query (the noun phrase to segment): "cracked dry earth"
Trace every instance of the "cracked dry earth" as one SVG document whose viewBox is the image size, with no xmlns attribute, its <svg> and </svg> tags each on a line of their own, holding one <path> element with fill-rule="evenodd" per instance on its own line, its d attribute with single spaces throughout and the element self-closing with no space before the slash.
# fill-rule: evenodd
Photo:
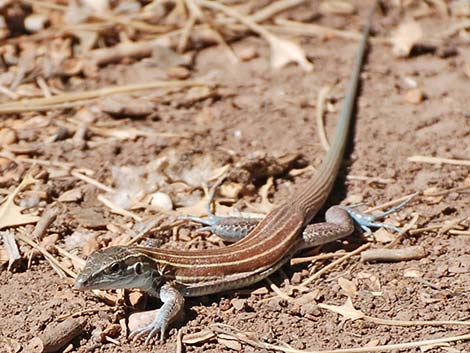
<svg viewBox="0 0 470 353">
<path fill-rule="evenodd" d="M 308 285 L 308 291 L 294 293 L 289 300 L 275 294 L 267 281 L 249 288 L 187 300 L 184 319 L 171 330 L 166 340 L 144 347 L 141 342 L 129 343 L 122 334 L 108 332 L 113 342 L 98 339 L 132 311 L 108 305 L 88 292 L 75 292 L 70 278 L 60 278 L 41 256 L 34 256 L 32 262 L 10 271 L 4 266 L 0 273 L 0 344 L 16 342 L 28 353 L 28 343 L 65 315 L 89 309 L 98 309 L 79 316 L 85 326 L 79 335 L 71 341 L 70 352 L 174 352 L 177 346 L 177 329 L 181 328 L 183 338 L 223 323 L 264 342 L 276 344 L 283 342 L 296 349 L 321 350 L 382 345 L 451 337 L 470 333 L 470 327 L 462 325 L 419 325 L 401 326 L 361 319 L 349 320 L 321 305 L 343 305 L 349 296 L 355 308 L 372 318 L 407 321 L 470 321 L 470 235 L 441 229 L 443 224 L 470 216 L 470 178 L 468 165 L 436 164 L 409 161 L 409 157 L 420 155 L 464 160 L 470 157 L 470 135 L 469 84 L 470 46 L 463 39 L 451 37 L 443 46 L 454 49 L 451 55 L 439 55 L 439 49 L 418 51 L 407 58 L 395 58 L 385 43 L 372 44 L 362 76 L 362 86 L 351 140 L 338 180 L 327 204 L 364 202 L 371 207 L 419 191 L 427 193 L 385 221 L 394 224 L 407 224 L 418 214 L 416 228 L 438 226 L 424 231 L 406 234 L 395 248 L 423 247 L 426 255 L 420 259 L 396 262 L 363 262 L 357 255 L 334 267 Z M 94 170 L 94 180 L 121 189 L 124 184 L 159 183 L 192 173 L 200 173 L 201 184 L 226 164 L 244 166 L 237 173 L 234 168 L 225 184 L 240 188 L 231 193 L 228 186 L 216 197 L 221 210 L 237 206 L 246 212 L 261 204 L 260 190 L 271 173 L 274 177 L 268 200 L 279 204 L 314 173 L 306 164 L 318 167 L 324 155 L 314 115 L 318 93 L 326 85 L 333 86 L 325 126 L 327 135 L 331 136 L 353 62 L 357 41 L 338 38 L 302 38 L 300 42 L 316 67 L 308 74 L 295 64 L 276 71 L 269 68 L 269 49 L 262 39 L 250 36 L 231 43 L 236 53 L 248 49 L 257 51 L 259 56 L 235 66 L 228 64 L 222 48 L 210 47 L 200 50 L 191 69 L 192 79 L 217 81 L 219 89 L 192 100 L 192 90 L 175 90 L 164 104 L 165 92 L 159 90 L 124 96 L 133 105 L 137 99 L 148 102 L 158 114 L 144 118 L 115 119 L 104 113 L 98 116 L 102 127 L 175 133 L 177 137 L 147 136 L 121 140 L 101 137 L 92 141 L 87 148 L 79 148 L 68 139 L 47 140 L 78 108 L 68 109 L 49 115 L 45 113 L 3 116 L 2 123 L 16 121 L 25 122 L 22 134 L 27 141 L 28 128 L 41 145 L 35 157 L 45 160 L 72 163 L 75 167 Z M 130 229 L 139 233 L 139 225 L 132 218 L 114 213 L 97 199 L 105 191 L 69 175 L 50 175 L 41 186 L 60 212 L 46 235 L 58 234 L 57 245 L 85 259 L 86 248 L 106 245 Z M 155 74 L 157 64 L 151 59 L 104 65 L 92 86 L 145 82 Z M 159 246 L 170 248 L 199 248 L 221 246 L 213 237 L 190 235 L 195 226 L 184 224 L 176 231 L 151 232 L 149 236 Z M 334 260 L 330 258 L 287 266 L 269 279 L 285 292 Z M 362 236 L 358 230 L 353 236 L 295 257 L 351 251 L 368 242 L 372 248 L 384 248 L 390 235 L 379 231 L 376 238 Z M 182 343 L 186 352 L 267 351 L 222 335 L 191 343 Z M 186 207 L 180 213 L 199 209 L 191 206 L 203 199 L 201 188 L 191 189 L 181 184 L 163 191 L 172 195 L 175 204 Z M 358 31 L 368 8 L 361 1 L 358 14 L 345 16 L 326 15 L 321 20 L 322 25 Z M 469 352 L 469 340 L 407 349 L 412 352 Z M 402 17 L 393 12 L 375 16 L 373 27 L 375 34 L 385 36 Z M 451 25 L 451 19 L 436 14 L 418 19 L 425 31 L 442 32 Z M 138 208 L 134 211 L 146 219 L 153 217 L 170 224 L 176 215 Z M 164 175 L 149 175 L 148 164 L 165 157 Z M 264 160 L 273 163 L 285 160 L 277 172 L 261 171 Z M 161 303 L 141 297 L 137 308 L 157 308 Z M 60 202 L 60 196 L 77 188 L 81 197 Z M 51 117 L 48 126 L 36 128 L 34 117 Z M 61 261 L 76 271 L 76 263 L 55 253 Z M 418 89 L 423 99 L 414 99 L 410 91 Z M 98 102 L 90 102 L 91 111 Z"/>
</svg>

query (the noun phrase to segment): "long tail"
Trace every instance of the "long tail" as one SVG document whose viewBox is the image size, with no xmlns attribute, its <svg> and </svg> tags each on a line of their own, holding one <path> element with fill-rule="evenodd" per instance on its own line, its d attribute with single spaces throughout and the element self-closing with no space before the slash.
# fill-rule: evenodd
<svg viewBox="0 0 470 353">
<path fill-rule="evenodd" d="M 322 164 L 316 174 L 299 193 L 293 195 L 290 201 L 292 205 L 299 207 L 304 212 L 306 222 L 308 224 L 325 202 L 332 188 L 342 161 L 349 131 L 349 127 L 351 122 L 359 83 L 359 78 L 366 50 L 373 15 L 375 11 L 376 3 L 374 2 L 368 17 L 366 25 L 363 31 L 363 35 L 358 48 L 352 73 L 346 90 L 345 97 L 335 130 L 332 144 Z"/>
</svg>

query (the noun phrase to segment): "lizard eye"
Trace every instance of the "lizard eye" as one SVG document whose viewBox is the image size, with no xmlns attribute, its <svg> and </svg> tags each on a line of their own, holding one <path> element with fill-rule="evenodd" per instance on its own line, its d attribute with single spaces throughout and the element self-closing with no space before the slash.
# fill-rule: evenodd
<svg viewBox="0 0 470 353">
<path fill-rule="evenodd" d="M 141 262 L 137 262 L 134 267 L 135 272 L 137 275 L 141 275 L 143 272 L 143 264 Z"/>
<path fill-rule="evenodd" d="M 119 271 L 120 269 L 120 264 L 117 262 L 113 264 L 109 269 L 109 273 L 115 273 Z"/>
</svg>

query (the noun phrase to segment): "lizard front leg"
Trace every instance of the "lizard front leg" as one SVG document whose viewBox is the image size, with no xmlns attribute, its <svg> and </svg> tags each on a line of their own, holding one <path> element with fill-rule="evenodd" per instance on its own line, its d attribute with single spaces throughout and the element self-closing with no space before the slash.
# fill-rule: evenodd
<svg viewBox="0 0 470 353">
<path fill-rule="evenodd" d="M 252 231 L 260 221 L 260 219 L 239 217 L 222 217 L 214 214 L 211 209 L 211 205 L 213 201 L 217 187 L 223 182 L 225 176 L 223 176 L 209 189 L 208 201 L 206 205 L 207 218 L 202 218 L 191 216 L 182 216 L 178 218 L 181 220 L 187 220 L 202 224 L 205 226 L 196 231 L 197 233 L 209 231 L 215 234 L 223 240 L 231 243 L 239 241 Z"/>
<path fill-rule="evenodd" d="M 147 334 L 145 345 L 147 345 L 150 341 L 150 340 L 160 332 L 160 340 L 163 340 L 166 334 L 167 329 L 173 321 L 179 317 L 183 310 L 185 300 L 181 293 L 169 283 L 166 283 L 159 288 L 147 290 L 150 295 L 160 298 L 163 303 L 152 323 L 149 325 L 131 332 L 129 338 L 135 341 Z"/>
</svg>

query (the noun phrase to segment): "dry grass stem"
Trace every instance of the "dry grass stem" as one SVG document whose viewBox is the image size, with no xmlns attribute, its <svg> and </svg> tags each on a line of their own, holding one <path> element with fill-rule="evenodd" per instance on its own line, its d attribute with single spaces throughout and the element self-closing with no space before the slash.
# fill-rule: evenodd
<svg viewBox="0 0 470 353">
<path fill-rule="evenodd" d="M 149 223 L 147 227 L 128 242 L 129 243 L 127 243 L 123 245 L 129 246 L 135 244 L 140 241 L 144 239 L 150 232 L 154 232 L 155 233 L 165 231 L 179 226 L 185 223 L 185 221 L 183 220 L 178 220 L 171 223 L 160 226 L 154 229 L 153 228 L 160 220 L 157 219 Z"/>
<path fill-rule="evenodd" d="M 104 191 L 110 193 L 114 193 L 115 191 L 113 188 L 101 183 L 94 179 L 79 172 L 72 170 L 70 174 L 78 179 L 79 179 Z"/>
<path fill-rule="evenodd" d="M 437 192 L 433 192 L 427 193 L 429 192 L 423 192 L 423 195 L 426 196 L 442 196 L 447 195 L 450 193 L 457 192 L 461 192 L 470 190 L 470 185 L 465 185 L 467 186 L 462 186 L 449 189 L 445 190 L 435 191 Z"/>
<path fill-rule="evenodd" d="M 86 314 L 93 314 L 99 312 L 103 312 L 101 311 L 107 312 L 115 309 L 113 308 L 94 308 L 90 309 L 86 309 L 71 313 L 64 314 L 57 317 L 56 319 L 59 321 L 61 321 L 67 319 L 67 318 L 72 317 L 72 318 L 82 316 Z"/>
<path fill-rule="evenodd" d="M 287 301 L 290 301 L 292 298 L 284 292 L 274 283 L 268 278 L 266 278 L 266 280 L 268 283 L 270 287 L 276 295 L 283 299 Z"/>
<path fill-rule="evenodd" d="M 23 233 L 16 234 L 16 238 L 22 241 L 38 251 L 43 255 L 46 260 L 48 260 L 51 265 L 61 278 L 65 278 L 67 275 L 75 279 L 76 274 L 71 270 L 66 267 L 62 266 L 44 247 L 32 240 Z"/>
<path fill-rule="evenodd" d="M 362 34 L 359 32 L 340 30 L 319 25 L 311 23 L 307 24 L 300 22 L 288 20 L 280 18 L 276 18 L 274 22 L 277 26 L 265 26 L 273 31 L 285 31 L 295 35 L 317 36 L 328 37 L 338 37 L 346 39 L 360 40 L 362 38 Z M 372 43 L 376 43 L 389 44 L 390 40 L 386 38 L 375 37 L 371 37 L 370 40 Z"/>
<path fill-rule="evenodd" d="M 317 97 L 316 117 L 316 121 L 321 144 L 326 153 L 330 150 L 330 145 L 326 135 L 324 123 L 325 103 L 328 96 L 331 92 L 332 88 L 331 86 L 323 86 L 320 90 Z"/>
<path fill-rule="evenodd" d="M 249 18 L 255 22 L 262 22 L 267 20 L 280 13 L 293 8 L 307 2 L 307 0 L 279 0 L 281 1 L 276 1 L 269 4 L 250 16 Z"/>
<path fill-rule="evenodd" d="M 59 254 L 71 260 L 76 264 L 77 264 L 83 268 L 85 266 L 85 262 L 87 262 L 76 255 L 75 255 L 65 250 L 58 246 L 55 246 L 55 248 Z"/>
<path fill-rule="evenodd" d="M 355 250 L 346 254 L 340 258 L 334 261 L 317 272 L 312 275 L 307 279 L 303 281 L 300 285 L 295 287 L 301 288 L 304 288 L 314 281 L 319 278 L 324 274 L 329 271 L 333 268 L 344 262 L 350 258 L 360 253 L 370 247 L 371 243 L 366 243 L 361 246 Z"/>
<path fill-rule="evenodd" d="M 178 353 L 183 353 L 183 341 L 182 343 L 183 332 L 181 328 L 177 330 L 179 331 L 178 332 L 176 338 L 176 347 L 175 352 Z"/>
<path fill-rule="evenodd" d="M 53 107 L 58 104 L 68 103 L 78 101 L 93 99 L 109 95 L 121 93 L 128 93 L 154 89 L 159 88 L 182 88 L 196 86 L 206 86 L 209 84 L 199 81 L 156 81 L 156 82 L 137 84 L 124 85 L 80 92 L 74 92 L 61 94 L 50 98 L 38 98 L 22 100 L 15 102 L 11 102 L 0 104 L 0 113 L 5 114 L 19 112 L 27 110 L 37 110 L 38 107 Z"/>
<path fill-rule="evenodd" d="M 118 214 L 122 216 L 131 218 L 135 220 L 135 221 L 142 222 L 143 218 L 133 212 L 127 210 L 122 208 L 114 203 L 110 200 L 105 197 L 105 196 L 101 194 L 96 198 L 101 202 L 105 205 L 105 206 L 109 208 L 112 213 Z"/>
<path fill-rule="evenodd" d="M 441 164 L 447 164 L 463 166 L 470 166 L 470 160 L 451 159 L 447 158 L 436 157 L 426 156 L 416 155 L 407 158 L 407 161 L 412 162 L 420 163 Z"/>
<path fill-rule="evenodd" d="M 349 254 L 343 251 L 339 251 L 341 252 L 331 253 L 326 253 L 313 256 L 304 257 L 292 258 L 289 265 L 293 266 L 298 264 L 307 263 L 312 263 L 318 261 L 332 258 L 341 257 L 347 254 Z"/>
<path fill-rule="evenodd" d="M 433 339 L 386 345 L 372 346 L 367 346 L 347 349 L 325 350 L 302 350 L 286 347 L 286 344 L 280 345 L 276 345 L 260 341 L 256 338 L 251 338 L 246 333 L 242 332 L 231 326 L 220 324 L 215 324 L 210 327 L 217 333 L 222 333 L 231 336 L 240 341 L 252 346 L 264 349 L 278 351 L 288 353 L 359 353 L 378 352 L 416 348 L 424 346 L 445 343 L 449 342 L 464 341 L 470 340 L 470 334 Z"/>
<path fill-rule="evenodd" d="M 386 184 L 390 184 L 395 182 L 395 179 L 376 177 L 361 176 L 355 175 L 349 175 L 345 177 L 347 180 L 364 181 L 368 182 L 369 183 Z"/>
<path fill-rule="evenodd" d="M 23 163 L 36 164 L 41 165 L 47 167 L 59 167 L 67 170 L 73 168 L 73 165 L 70 163 L 60 162 L 56 162 L 48 160 L 25 158 L 24 157 L 18 158 L 12 155 L 4 153 L 0 153 L 0 157 L 8 159 L 18 164 Z"/>
<path fill-rule="evenodd" d="M 458 226 L 462 223 L 469 219 L 469 217 L 459 217 L 452 220 L 448 221 L 443 224 L 439 230 L 438 234 L 443 234 Z"/>
<path fill-rule="evenodd" d="M 422 320 L 412 321 L 403 320 L 383 319 L 369 316 L 365 315 L 363 319 L 380 325 L 401 326 L 401 327 L 432 326 L 446 326 L 450 325 L 457 326 L 470 326 L 470 321 L 441 320 L 434 320 L 426 321 Z"/>
<path fill-rule="evenodd" d="M 461 235 L 470 236 L 470 230 L 465 231 L 463 230 L 457 230 L 453 229 L 448 231 L 450 232 L 448 233 L 455 235 Z"/>
</svg>

